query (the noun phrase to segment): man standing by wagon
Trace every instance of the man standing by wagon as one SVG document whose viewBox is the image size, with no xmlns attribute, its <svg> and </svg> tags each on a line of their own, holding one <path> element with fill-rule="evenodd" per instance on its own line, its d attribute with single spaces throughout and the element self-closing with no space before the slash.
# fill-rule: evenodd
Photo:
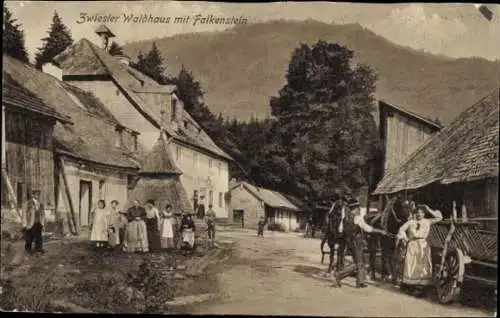
<svg viewBox="0 0 500 318">
<path fill-rule="evenodd" d="M 39 201 L 40 190 L 34 189 L 32 193 L 31 197 L 26 204 L 25 210 L 23 214 L 22 222 L 25 241 L 25 252 L 32 253 L 32 249 L 33 241 L 35 244 L 35 252 L 44 253 L 43 246 L 43 240 L 42 236 L 44 221 L 44 206 Z"/>
<path fill-rule="evenodd" d="M 346 245 L 349 249 L 353 258 L 354 263 L 335 273 L 335 283 L 339 288 L 341 285 L 341 280 L 355 272 L 357 273 L 356 286 L 358 288 L 363 288 L 367 287 L 365 280 L 365 270 L 363 244 L 362 231 L 373 233 L 378 233 L 384 235 L 387 233 L 382 230 L 376 229 L 365 223 L 364 216 L 361 211 L 359 202 L 353 198 L 348 201 L 348 208 L 345 212 L 345 215 L 342 221 L 343 229 Z"/>
</svg>

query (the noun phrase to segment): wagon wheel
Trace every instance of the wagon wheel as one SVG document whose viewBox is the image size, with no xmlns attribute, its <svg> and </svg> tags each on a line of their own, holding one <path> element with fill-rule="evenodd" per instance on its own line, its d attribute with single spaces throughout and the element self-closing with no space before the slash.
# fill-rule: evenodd
<svg viewBox="0 0 500 318">
<path fill-rule="evenodd" d="M 463 277 L 464 267 L 464 256 L 461 250 L 457 249 L 448 252 L 446 255 L 443 268 L 439 269 L 437 280 L 437 285 L 438 301 L 442 304 L 447 304 L 456 300 L 460 294 L 462 277 Z"/>
</svg>

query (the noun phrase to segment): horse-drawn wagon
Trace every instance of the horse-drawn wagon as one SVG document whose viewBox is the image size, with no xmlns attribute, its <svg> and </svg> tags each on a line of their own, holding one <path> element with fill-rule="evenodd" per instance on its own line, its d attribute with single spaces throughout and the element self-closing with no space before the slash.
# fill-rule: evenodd
<svg viewBox="0 0 500 318">
<path fill-rule="evenodd" d="M 450 303 L 457 299 L 460 294 L 461 289 L 465 281 L 472 282 L 485 286 L 490 286 L 496 288 L 497 276 L 497 232 L 481 230 L 477 221 L 458 221 L 444 220 L 432 225 L 428 240 L 432 250 L 434 274 L 439 302 L 443 304 Z"/>
</svg>

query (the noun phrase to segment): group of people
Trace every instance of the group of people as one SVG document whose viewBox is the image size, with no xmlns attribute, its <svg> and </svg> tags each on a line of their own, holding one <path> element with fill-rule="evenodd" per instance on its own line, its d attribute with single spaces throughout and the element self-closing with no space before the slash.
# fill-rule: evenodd
<svg viewBox="0 0 500 318">
<path fill-rule="evenodd" d="M 338 245 L 336 270 L 334 276 L 334 282 L 336 286 L 341 286 L 341 281 L 352 274 L 356 274 L 356 287 L 361 288 L 367 287 L 365 280 L 365 273 L 363 232 L 374 234 L 379 234 L 405 244 L 406 248 L 402 274 L 399 278 L 402 286 L 411 286 L 422 289 L 432 283 L 432 266 L 431 251 L 427 241 L 431 225 L 443 219 L 440 211 L 431 209 L 426 204 L 418 205 L 412 204 L 409 218 L 400 228 L 395 237 L 391 236 L 386 230 L 373 227 L 365 222 L 365 212 L 361 210 L 359 202 L 348 195 L 336 197 L 327 216 L 327 224 L 334 227 L 335 232 L 334 239 Z M 354 263 L 344 268 L 344 254 L 346 247 L 350 250 Z M 333 239 L 333 236 L 326 235 L 321 244 L 321 250 L 328 239 Z"/>
<path fill-rule="evenodd" d="M 90 240 L 94 243 L 96 248 L 117 247 L 126 252 L 157 252 L 163 250 L 170 250 L 176 248 L 193 248 L 195 244 L 195 233 L 196 227 L 191 214 L 180 211 L 174 211 L 171 204 L 167 204 L 161 212 L 157 207 L 155 201 L 150 199 L 143 207 L 138 200 L 134 201 L 132 206 L 127 211 L 122 211 L 117 200 L 111 201 L 108 209 L 104 200 L 99 200 L 97 208 L 92 212 L 91 223 L 91 233 Z"/>
</svg>

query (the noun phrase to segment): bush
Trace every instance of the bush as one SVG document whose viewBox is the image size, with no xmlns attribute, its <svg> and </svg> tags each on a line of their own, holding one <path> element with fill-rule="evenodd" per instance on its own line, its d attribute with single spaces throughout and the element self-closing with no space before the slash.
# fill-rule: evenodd
<svg viewBox="0 0 500 318">
<path fill-rule="evenodd" d="M 53 272 L 42 272 L 36 273 L 31 273 L 32 279 L 30 279 L 29 283 L 20 284 L 12 277 L 2 280 L 2 292 L 0 296 L 1 309 L 10 311 L 15 310 L 22 311 L 43 312 L 48 310 L 50 304 L 50 300 L 57 294 L 57 289 L 54 280 Z"/>
<path fill-rule="evenodd" d="M 278 223 L 272 223 L 268 225 L 268 230 L 271 231 L 285 232 L 286 231 L 283 225 Z"/>
<path fill-rule="evenodd" d="M 144 298 L 144 302 L 143 313 L 165 313 L 169 308 L 165 305 L 166 301 L 173 299 L 174 295 L 172 285 L 164 270 L 165 270 L 165 264 L 154 262 L 151 258 L 146 257 L 135 275 L 129 275 L 129 284 L 141 292 Z"/>
</svg>

